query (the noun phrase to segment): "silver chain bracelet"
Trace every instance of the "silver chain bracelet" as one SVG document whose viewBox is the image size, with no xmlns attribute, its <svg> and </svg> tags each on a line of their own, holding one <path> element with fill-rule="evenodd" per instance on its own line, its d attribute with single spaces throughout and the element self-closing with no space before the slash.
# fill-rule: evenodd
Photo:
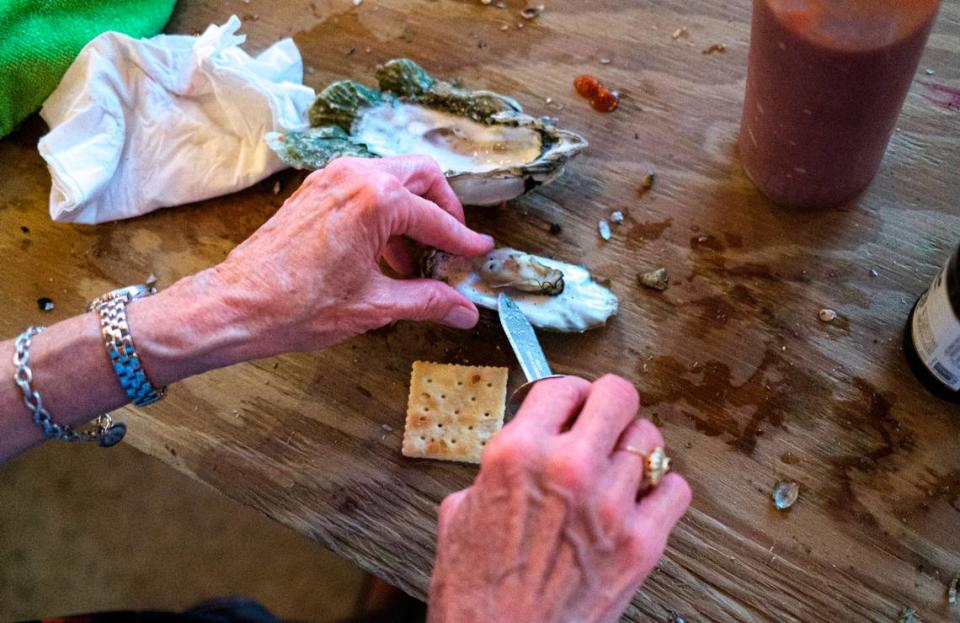
<svg viewBox="0 0 960 623">
<path fill-rule="evenodd" d="M 110 447 L 117 444 L 126 433 L 126 425 L 122 423 L 114 423 L 110 414 L 101 414 L 96 420 L 95 428 L 85 431 L 78 431 L 67 425 L 54 422 L 48 410 L 44 407 L 41 395 L 32 386 L 33 374 L 29 364 L 31 339 L 43 332 L 45 328 L 41 326 L 31 326 L 16 339 L 13 361 L 15 367 L 14 380 L 23 393 L 24 406 L 32 413 L 34 423 L 43 430 L 44 438 L 69 442 L 95 441 L 102 447 Z"/>
</svg>

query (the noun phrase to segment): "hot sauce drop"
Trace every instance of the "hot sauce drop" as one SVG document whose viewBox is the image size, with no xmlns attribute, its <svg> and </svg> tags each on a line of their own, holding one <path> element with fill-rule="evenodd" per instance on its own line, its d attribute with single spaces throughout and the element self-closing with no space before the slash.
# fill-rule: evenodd
<svg viewBox="0 0 960 623">
<path fill-rule="evenodd" d="M 590 105 L 596 110 L 600 112 L 611 112 L 616 109 L 619 103 L 619 95 L 617 91 L 612 91 L 602 86 L 601 88 L 596 96 L 590 100 Z"/>
<path fill-rule="evenodd" d="M 589 75 L 579 75 L 574 80 L 574 85 L 575 89 L 579 95 L 585 98 L 592 98 L 596 95 L 600 88 L 600 83 L 596 77 Z"/>
<path fill-rule="evenodd" d="M 603 86 L 598 79 L 590 75 L 579 75 L 574 80 L 574 87 L 577 93 L 581 96 L 588 99 L 591 106 L 596 110 L 600 112 L 611 112 L 617 108 L 619 101 L 619 93 Z"/>
</svg>

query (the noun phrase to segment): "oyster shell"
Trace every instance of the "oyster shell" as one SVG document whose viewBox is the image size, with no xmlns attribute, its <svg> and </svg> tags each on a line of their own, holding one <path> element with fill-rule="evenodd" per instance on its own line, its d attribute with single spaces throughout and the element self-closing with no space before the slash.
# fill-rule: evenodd
<svg viewBox="0 0 960 623">
<path fill-rule="evenodd" d="M 494 205 L 519 196 L 559 176 L 568 160 L 586 148 L 587 142 L 577 134 L 556 128 L 548 118 L 538 119 L 525 114 L 516 100 L 491 91 L 463 89 L 433 78 L 420 66 L 408 59 L 395 59 L 379 67 L 375 75 L 380 87 L 376 89 L 351 81 L 339 81 L 328 86 L 319 94 L 309 113 L 311 127 L 304 130 L 267 134 L 267 143 L 285 163 L 298 168 L 318 169 L 339 156 L 378 157 L 407 154 L 430 155 L 437 160 L 462 202 L 469 205 Z"/>
<path fill-rule="evenodd" d="M 609 289 L 596 282 L 584 267 L 525 253 L 511 248 L 500 248 L 485 256 L 473 258 L 452 255 L 439 251 L 431 251 L 423 260 L 423 272 L 425 276 L 446 281 L 478 306 L 496 311 L 498 294 L 502 290 L 508 290 L 511 297 L 535 327 L 560 332 L 581 332 L 604 325 L 609 317 L 617 313 L 618 299 Z"/>
</svg>

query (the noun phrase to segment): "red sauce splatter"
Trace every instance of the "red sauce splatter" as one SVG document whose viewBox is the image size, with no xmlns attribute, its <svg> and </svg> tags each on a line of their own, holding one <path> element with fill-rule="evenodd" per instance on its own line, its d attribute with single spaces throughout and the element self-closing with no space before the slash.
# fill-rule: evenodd
<svg viewBox="0 0 960 623">
<path fill-rule="evenodd" d="M 619 101 L 619 95 L 616 91 L 612 91 L 602 86 L 596 97 L 590 100 L 591 107 L 600 112 L 611 112 L 617 108 Z"/>
<path fill-rule="evenodd" d="M 960 89 L 954 88 L 939 84 L 926 82 L 920 82 L 928 90 L 928 94 L 924 96 L 927 100 L 948 110 L 960 111 Z"/>
<path fill-rule="evenodd" d="M 601 87 L 599 81 L 594 76 L 588 75 L 580 75 L 574 79 L 574 85 L 575 89 L 580 96 L 587 98 L 591 98 L 595 97 Z"/>
<path fill-rule="evenodd" d="M 596 77 L 589 75 L 579 75 L 574 80 L 574 87 L 577 93 L 583 97 L 588 99 L 592 107 L 599 112 L 611 112 L 616 109 L 619 103 L 619 93 L 609 89 L 602 85 Z"/>
</svg>

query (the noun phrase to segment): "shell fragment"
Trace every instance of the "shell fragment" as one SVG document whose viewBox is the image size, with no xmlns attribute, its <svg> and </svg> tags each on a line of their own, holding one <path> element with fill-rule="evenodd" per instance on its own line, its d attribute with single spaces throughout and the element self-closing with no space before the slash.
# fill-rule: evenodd
<svg viewBox="0 0 960 623">
<path fill-rule="evenodd" d="M 778 481 L 774 487 L 772 494 L 772 499 L 775 507 L 780 510 L 785 510 L 791 508 L 798 498 L 800 489 L 799 485 L 795 482 L 789 481 Z"/>
<path fill-rule="evenodd" d="M 609 223 L 604 219 L 600 219 L 598 223 L 598 231 L 601 238 L 605 241 L 609 241 L 611 237 L 611 231 Z"/>
<path fill-rule="evenodd" d="M 661 291 L 666 290 L 669 286 L 669 276 L 666 267 L 662 267 L 643 273 L 638 276 L 639 282 L 645 287 Z"/>
</svg>

